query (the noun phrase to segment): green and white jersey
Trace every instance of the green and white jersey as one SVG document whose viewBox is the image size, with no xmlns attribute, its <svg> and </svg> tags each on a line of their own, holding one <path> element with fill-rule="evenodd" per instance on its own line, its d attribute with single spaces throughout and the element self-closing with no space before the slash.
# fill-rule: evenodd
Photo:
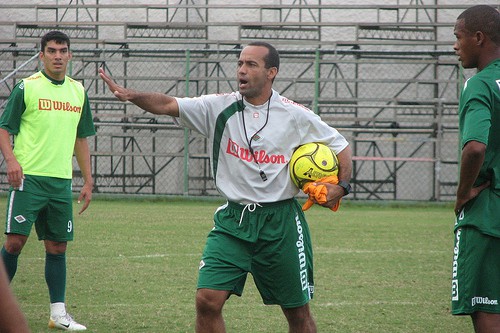
<svg viewBox="0 0 500 333">
<path fill-rule="evenodd" d="M 212 172 L 218 191 L 229 200 L 244 204 L 273 202 L 292 198 L 300 191 L 291 181 L 288 167 L 288 163 L 294 150 L 300 145 L 310 142 L 322 142 L 331 147 L 336 153 L 340 153 L 348 144 L 347 140 L 335 129 L 329 126 L 310 110 L 303 106 L 285 98 L 273 91 L 271 99 L 263 105 L 252 105 L 243 100 L 239 91 L 228 94 L 206 95 L 193 98 L 178 98 L 180 116 L 178 120 L 181 125 L 194 130 L 208 138 L 210 142 L 209 152 L 211 157 Z M 262 180 L 259 168 L 266 173 L 267 181 Z M 255 154 L 251 155 L 249 143 Z"/>
<path fill-rule="evenodd" d="M 462 149 L 468 141 L 477 141 L 487 145 L 485 160 L 481 169 L 476 185 L 483 183 L 487 180 L 491 180 L 492 186 L 500 195 L 500 58 L 498 60 L 491 62 L 488 66 L 466 81 L 460 98 L 459 111 L 460 149 Z"/>
<path fill-rule="evenodd" d="M 66 76 L 64 81 L 55 81 L 46 77 L 44 72 L 38 72 L 20 82 L 14 89 L 10 96 L 6 107 L 0 119 L 0 127 L 15 135 L 14 142 L 14 153 L 25 174 L 29 175 L 72 179 L 72 160 L 76 138 L 90 136 L 95 134 L 94 126 L 87 96 L 82 84 Z"/>
<path fill-rule="evenodd" d="M 465 83 L 460 99 L 459 110 L 459 142 L 461 150 L 468 141 L 477 141 L 487 145 L 485 159 L 475 184 L 477 186 L 490 179 L 491 183 L 489 188 L 485 190 L 477 197 L 465 205 L 464 214 L 457 219 L 456 228 L 467 225 L 476 227 L 484 233 L 500 238 L 500 224 L 498 217 L 500 210 L 500 59 L 496 59 Z"/>
</svg>

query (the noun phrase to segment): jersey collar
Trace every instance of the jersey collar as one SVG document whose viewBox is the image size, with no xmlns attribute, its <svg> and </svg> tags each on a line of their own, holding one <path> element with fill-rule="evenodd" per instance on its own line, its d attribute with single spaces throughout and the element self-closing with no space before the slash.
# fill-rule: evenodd
<svg viewBox="0 0 500 333">
<path fill-rule="evenodd" d="M 57 85 L 62 85 L 64 83 L 64 79 L 62 80 L 57 80 L 53 79 L 46 74 L 44 70 L 42 70 L 41 73 L 50 81 L 51 81 L 52 84 Z"/>
</svg>

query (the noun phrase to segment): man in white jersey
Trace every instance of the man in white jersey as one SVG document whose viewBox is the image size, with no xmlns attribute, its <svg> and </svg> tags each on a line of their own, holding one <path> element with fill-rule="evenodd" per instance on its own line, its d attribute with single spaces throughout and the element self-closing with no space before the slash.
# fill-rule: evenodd
<svg viewBox="0 0 500 333">
<path fill-rule="evenodd" d="M 271 87 L 279 69 L 279 54 L 272 45 L 262 42 L 254 42 L 244 48 L 239 57 L 237 69 L 239 91 L 227 94 L 207 95 L 194 98 L 177 98 L 158 93 L 138 92 L 118 85 L 100 69 L 100 76 L 119 100 L 131 102 L 152 114 L 175 116 L 180 124 L 196 131 L 209 138 L 212 173 L 218 190 L 227 200 L 226 204 L 218 208 L 214 217 L 215 226 L 208 236 L 200 264 L 196 300 L 196 332 L 226 332 L 221 309 L 231 294 L 242 295 L 247 275 L 251 273 L 265 304 L 277 304 L 281 307 L 288 321 L 290 332 L 316 332 L 316 325 L 308 305 L 314 290 L 312 249 L 308 226 L 301 208 L 295 197 L 300 190 L 292 183 L 288 169 L 288 163 L 294 150 L 300 145 L 310 142 L 323 142 L 334 150 L 339 160 L 339 185 L 326 184 L 328 190 L 327 201 L 323 206 L 331 208 L 350 191 L 351 161 L 351 150 L 345 138 L 336 130 L 330 127 L 310 110 L 281 96 Z"/>
<path fill-rule="evenodd" d="M 13 89 L 6 107 L 0 118 L 0 149 L 6 162 L 7 176 L 10 185 L 5 232 L 6 240 L 1 250 L 1 254 L 9 280 L 13 279 L 18 267 L 18 259 L 34 224 L 39 241 L 43 240 L 45 248 L 45 279 L 48 287 L 50 299 L 50 310 L 49 327 L 73 331 L 86 330 L 85 326 L 78 323 L 66 312 L 65 298 L 66 288 L 66 256 L 67 242 L 73 240 L 72 176 L 73 172 L 72 162 L 74 153 L 83 176 L 84 182 L 78 201 L 84 201 L 80 213 L 84 212 L 91 201 L 93 185 L 89 150 L 87 137 L 95 134 L 94 126 L 87 95 L 82 84 L 65 75 L 71 57 L 69 36 L 59 31 L 51 31 L 42 37 L 40 56 L 44 69 L 19 82 Z M 15 147 L 11 145 L 10 135 L 14 135 Z"/>
</svg>

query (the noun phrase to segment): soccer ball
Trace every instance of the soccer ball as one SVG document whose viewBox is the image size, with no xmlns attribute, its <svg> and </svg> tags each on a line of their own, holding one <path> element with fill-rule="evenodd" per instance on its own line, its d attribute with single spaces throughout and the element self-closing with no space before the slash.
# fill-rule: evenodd
<svg viewBox="0 0 500 333">
<path fill-rule="evenodd" d="M 298 147 L 293 153 L 289 163 L 290 176 L 293 182 L 298 188 L 302 189 L 307 182 L 312 182 L 325 177 L 339 174 L 338 173 L 338 159 L 334 152 L 327 146 L 321 143 L 308 143 Z"/>
</svg>

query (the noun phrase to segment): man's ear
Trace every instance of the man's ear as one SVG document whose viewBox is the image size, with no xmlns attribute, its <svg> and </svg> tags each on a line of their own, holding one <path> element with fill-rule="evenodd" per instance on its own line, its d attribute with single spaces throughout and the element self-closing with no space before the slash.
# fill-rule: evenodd
<svg viewBox="0 0 500 333">
<path fill-rule="evenodd" d="M 268 75 L 269 79 L 274 80 L 274 79 L 277 75 L 278 73 L 278 69 L 275 67 L 271 67 L 270 69 L 269 67 L 269 71 Z"/>
<path fill-rule="evenodd" d="M 479 46 L 483 45 L 485 42 L 486 35 L 481 31 L 477 31 L 474 36 L 475 39 L 476 37 L 476 45 Z"/>
</svg>

